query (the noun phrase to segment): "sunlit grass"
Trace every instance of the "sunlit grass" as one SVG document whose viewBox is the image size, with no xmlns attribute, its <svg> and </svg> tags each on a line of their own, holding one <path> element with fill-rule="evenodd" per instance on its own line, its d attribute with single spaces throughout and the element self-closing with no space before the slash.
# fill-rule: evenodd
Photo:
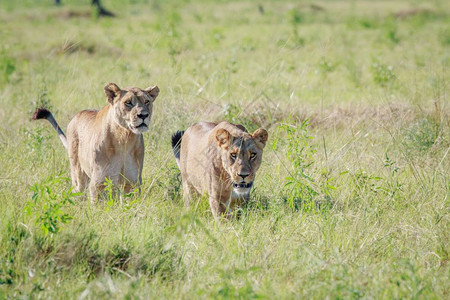
<svg viewBox="0 0 450 300">
<path fill-rule="evenodd" d="M 449 197 L 450 187 L 448 80 L 450 11 L 445 1 L 327 1 L 317 2 L 259 1 L 103 1 L 105 6 L 119 17 L 95 19 L 88 1 L 63 1 L 63 7 L 54 7 L 51 1 L 5 1 L 0 3 L 0 104 L 0 298 L 189 298 L 446 298 L 449 292 Z M 29 121 L 35 106 L 49 106 L 63 129 L 78 110 L 106 105 L 103 88 L 106 82 L 143 87 L 158 84 L 162 92 L 156 101 L 151 130 L 145 134 L 146 150 L 142 192 L 124 199 L 90 205 L 86 195 L 70 197 L 74 204 L 62 201 L 70 190 L 70 182 L 58 178 L 69 177 L 68 157 L 49 124 Z M 182 206 L 180 178 L 170 147 L 170 134 L 200 120 L 241 122 L 251 130 L 263 125 L 269 132 L 269 139 L 250 203 L 242 208 L 240 219 L 215 223 L 205 198 L 188 209 Z M 57 223 L 58 232 L 50 233 L 43 222 L 57 215 L 73 217 Z M 43 194 L 34 205 L 32 196 L 37 191 Z M 60 204 L 55 211 L 47 207 Z"/>
</svg>

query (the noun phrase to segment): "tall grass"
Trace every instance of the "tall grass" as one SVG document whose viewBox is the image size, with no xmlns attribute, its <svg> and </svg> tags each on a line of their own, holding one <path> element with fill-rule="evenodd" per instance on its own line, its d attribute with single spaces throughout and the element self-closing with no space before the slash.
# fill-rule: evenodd
<svg viewBox="0 0 450 300">
<path fill-rule="evenodd" d="M 323 1 L 318 3 L 279 1 L 103 1 L 104 6 L 117 14 L 118 18 L 96 18 L 88 1 L 63 1 L 63 7 L 52 7 L 52 1 L 0 1 L 0 104 L 0 298 L 359 298 L 449 298 L 449 198 L 450 186 L 448 81 L 449 75 L 449 9 L 444 0 L 430 3 L 411 1 Z M 71 193 L 68 158 L 55 133 L 46 124 L 30 121 L 30 113 L 36 106 L 49 106 L 63 128 L 78 110 L 106 105 L 102 89 L 106 82 L 143 87 L 158 83 L 162 93 L 156 101 L 151 130 L 145 136 L 146 149 L 142 191 L 117 199 L 113 193 L 103 202 L 91 206 L 86 194 Z M 240 217 L 219 223 L 213 220 L 206 198 L 189 208 L 182 205 L 180 177 L 170 147 L 170 134 L 200 120 L 241 122 L 251 131 L 263 125 L 269 132 L 269 140 L 249 203 L 240 209 Z"/>
</svg>

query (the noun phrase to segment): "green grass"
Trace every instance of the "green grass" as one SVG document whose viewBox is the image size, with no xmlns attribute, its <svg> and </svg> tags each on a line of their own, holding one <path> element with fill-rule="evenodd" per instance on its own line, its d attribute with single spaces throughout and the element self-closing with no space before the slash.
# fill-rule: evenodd
<svg viewBox="0 0 450 300">
<path fill-rule="evenodd" d="M 450 260 L 450 123 L 449 119 L 450 9 L 446 1 L 209 1 L 135 1 L 102 0 L 105 7 L 119 15 L 113 19 L 96 19 L 87 0 L 65 1 L 62 7 L 53 7 L 53 1 L 0 1 L 0 218 L 0 298 L 108 298 L 382 298 L 449 298 Z M 73 115 L 84 108 L 99 108 L 107 103 L 102 88 L 108 82 L 144 88 L 157 83 L 162 91 L 155 104 L 151 131 L 145 135 L 146 149 L 142 193 L 91 205 L 86 195 L 71 194 L 68 157 L 53 129 L 45 122 L 31 122 L 31 112 L 39 105 L 49 106 L 64 129 Z M 240 122 L 252 130 L 262 126 L 269 130 L 269 139 L 250 203 L 241 209 L 241 218 L 215 223 L 205 198 L 188 210 L 182 205 L 180 177 L 170 147 L 170 134 L 200 120 Z"/>
</svg>

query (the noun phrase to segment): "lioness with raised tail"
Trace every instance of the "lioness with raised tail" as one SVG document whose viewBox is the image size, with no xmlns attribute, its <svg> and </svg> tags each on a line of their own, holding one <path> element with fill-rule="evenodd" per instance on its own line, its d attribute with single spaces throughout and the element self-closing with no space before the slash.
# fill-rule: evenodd
<svg viewBox="0 0 450 300">
<path fill-rule="evenodd" d="M 91 201 L 96 201 L 99 191 L 104 189 L 105 178 L 111 180 L 114 185 L 123 188 L 125 192 L 129 192 L 142 183 L 142 172 L 144 156 L 144 143 L 142 133 L 148 131 L 150 121 L 152 115 L 153 103 L 159 93 L 159 88 L 155 86 L 142 90 L 136 87 L 121 89 L 114 83 L 108 83 L 104 88 L 108 104 L 99 111 L 95 110 L 84 110 L 78 113 L 68 124 L 66 137 L 50 111 L 44 108 L 37 109 L 33 116 L 33 120 L 44 119 L 49 121 L 56 130 L 64 146 L 68 151 L 72 183 L 76 192 L 83 191 L 88 185 Z"/>
<path fill-rule="evenodd" d="M 269 135 L 266 130 L 261 128 L 256 130 L 252 135 L 241 125 L 236 125 L 226 122 L 217 123 L 201 122 L 191 126 L 185 131 L 179 131 L 172 136 L 172 146 L 178 167 L 181 171 L 185 206 L 190 204 L 193 195 L 199 196 L 205 192 L 208 194 L 210 207 L 216 220 L 228 212 L 228 217 L 236 206 L 249 199 L 250 191 L 254 181 L 256 173 L 261 164 L 263 151 Z"/>
</svg>

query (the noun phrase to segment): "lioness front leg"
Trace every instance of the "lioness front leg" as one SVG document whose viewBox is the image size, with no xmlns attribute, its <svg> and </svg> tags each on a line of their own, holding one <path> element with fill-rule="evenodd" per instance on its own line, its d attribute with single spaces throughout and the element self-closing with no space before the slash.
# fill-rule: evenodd
<svg viewBox="0 0 450 300">
<path fill-rule="evenodd" d="M 106 196 L 104 191 L 106 187 L 107 184 L 105 180 L 91 180 L 89 187 L 91 202 L 93 204 L 101 198 L 105 199 Z M 117 196 L 120 190 L 118 189 L 117 184 L 113 180 L 112 185 L 113 197 Z"/>
<path fill-rule="evenodd" d="M 86 189 L 89 178 L 86 174 L 81 168 L 79 164 L 77 165 L 72 165 L 72 162 L 71 165 L 71 174 L 72 184 L 74 188 L 73 191 L 76 192 L 82 192 Z"/>
<path fill-rule="evenodd" d="M 209 201 L 209 205 L 213 214 L 215 219 L 217 220 L 221 217 L 226 217 L 227 219 L 230 215 L 226 213 L 230 210 L 229 209 L 231 192 L 226 186 L 225 182 L 221 178 L 216 178 L 214 182 L 208 187 Z"/>
<path fill-rule="evenodd" d="M 108 187 L 113 190 L 113 196 L 117 195 L 118 183 L 119 176 L 106 176 L 102 173 L 94 173 L 92 176 L 91 181 L 89 185 L 90 196 L 91 198 L 91 203 L 95 204 L 94 203 L 100 199 L 98 198 L 105 196 L 104 193 L 105 188 L 108 184 L 106 180 L 108 178 L 112 185 L 112 186 Z"/>
<path fill-rule="evenodd" d="M 220 218 L 221 214 L 220 204 L 220 200 L 215 197 L 211 197 L 210 195 L 209 200 L 209 202 L 212 213 L 214 218 L 217 220 Z"/>
<path fill-rule="evenodd" d="M 188 207 L 189 207 L 193 197 L 198 197 L 200 196 L 196 189 L 190 184 L 185 181 L 184 180 L 182 184 L 183 186 L 183 201 L 185 206 Z"/>
<path fill-rule="evenodd" d="M 225 197 L 210 196 L 209 198 L 209 202 L 212 213 L 215 219 L 218 220 L 222 217 L 228 218 L 230 217 L 228 204 L 229 200 L 229 196 L 228 199 Z"/>
<path fill-rule="evenodd" d="M 98 196 L 100 190 L 101 192 L 104 188 L 104 184 L 103 187 L 93 180 L 92 179 L 89 185 L 90 199 L 92 204 L 95 204 L 98 200 Z"/>
</svg>

